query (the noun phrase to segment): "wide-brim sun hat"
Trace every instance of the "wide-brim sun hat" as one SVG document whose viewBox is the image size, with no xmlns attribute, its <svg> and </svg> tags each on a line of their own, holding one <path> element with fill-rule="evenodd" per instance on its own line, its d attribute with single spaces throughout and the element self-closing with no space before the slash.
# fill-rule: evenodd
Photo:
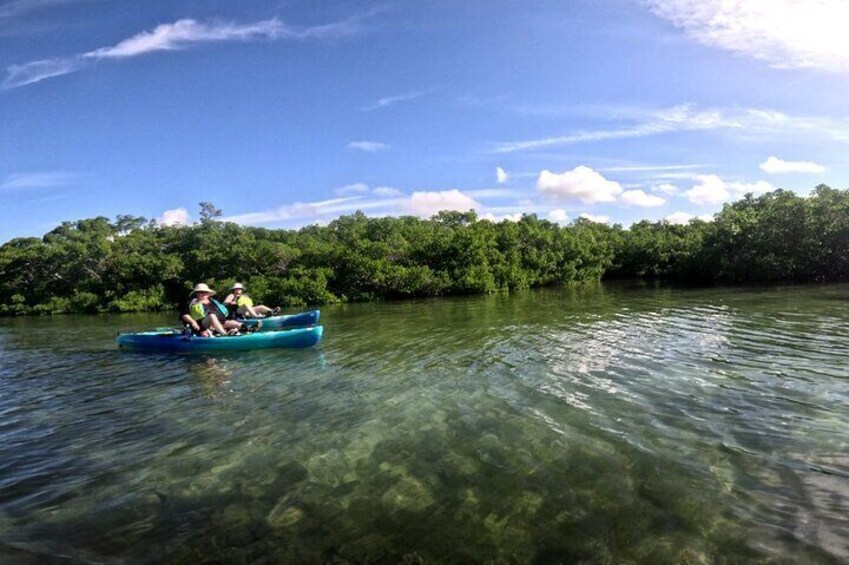
<svg viewBox="0 0 849 565">
<path fill-rule="evenodd" d="M 245 287 L 240 283 L 235 283 L 231 288 L 230 290 L 232 291 L 240 289 L 241 290 L 245 290 Z"/>
<path fill-rule="evenodd" d="M 207 284 L 203 283 L 199 283 L 191 292 L 189 296 L 191 296 L 199 292 L 204 292 L 209 293 L 214 296 L 216 293 L 215 291 L 209 288 Z"/>
</svg>

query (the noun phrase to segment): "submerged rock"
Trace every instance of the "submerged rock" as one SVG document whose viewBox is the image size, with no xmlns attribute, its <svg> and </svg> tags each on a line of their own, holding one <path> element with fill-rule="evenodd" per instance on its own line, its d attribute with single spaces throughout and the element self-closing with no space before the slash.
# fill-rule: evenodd
<svg viewBox="0 0 849 565">
<path fill-rule="evenodd" d="M 421 482 L 415 478 L 411 477 L 404 477 L 387 490 L 381 498 L 382 503 L 390 510 L 404 510 L 412 512 L 419 512 L 423 511 L 436 502 L 431 494 Z"/>
<path fill-rule="evenodd" d="M 278 503 L 269 513 L 266 519 L 270 527 L 274 529 L 285 529 L 297 523 L 303 518 L 305 513 L 302 509 L 295 505 L 295 501 L 293 497 L 289 496 L 284 496 Z"/>
</svg>

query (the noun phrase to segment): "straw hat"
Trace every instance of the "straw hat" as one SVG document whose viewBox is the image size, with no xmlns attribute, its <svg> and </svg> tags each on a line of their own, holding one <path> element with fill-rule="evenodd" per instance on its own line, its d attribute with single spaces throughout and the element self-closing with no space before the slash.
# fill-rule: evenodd
<svg viewBox="0 0 849 565">
<path fill-rule="evenodd" d="M 216 293 L 215 291 L 209 288 L 207 284 L 203 283 L 199 283 L 191 292 L 189 296 L 193 296 L 195 294 L 199 292 L 204 292 L 209 293 L 214 296 Z"/>
<path fill-rule="evenodd" d="M 230 290 L 233 291 L 238 289 L 245 290 L 245 287 L 240 283 L 235 283 L 231 288 Z"/>
</svg>

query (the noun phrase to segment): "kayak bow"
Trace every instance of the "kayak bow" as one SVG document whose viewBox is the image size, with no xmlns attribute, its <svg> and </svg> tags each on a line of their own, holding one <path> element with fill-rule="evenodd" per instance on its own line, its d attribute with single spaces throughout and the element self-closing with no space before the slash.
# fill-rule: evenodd
<svg viewBox="0 0 849 565">
<path fill-rule="evenodd" d="M 310 311 L 288 315 L 274 316 L 263 318 L 240 318 L 237 320 L 250 327 L 256 326 L 261 321 L 261 326 L 258 330 L 263 332 L 283 329 L 316 325 L 320 315 L 319 309 Z"/>
</svg>

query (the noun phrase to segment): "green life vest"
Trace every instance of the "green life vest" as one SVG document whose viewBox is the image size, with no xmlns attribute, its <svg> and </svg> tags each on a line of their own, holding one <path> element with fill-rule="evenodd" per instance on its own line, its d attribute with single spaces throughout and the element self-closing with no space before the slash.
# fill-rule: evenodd
<svg viewBox="0 0 849 565">
<path fill-rule="evenodd" d="M 245 294 L 243 294 L 238 298 L 236 303 L 238 307 L 253 307 L 253 302 L 251 298 Z"/>
<path fill-rule="evenodd" d="M 202 320 L 206 316 L 207 312 L 205 305 L 201 302 L 195 299 L 189 304 L 189 313 L 192 318 L 197 321 Z"/>
</svg>

